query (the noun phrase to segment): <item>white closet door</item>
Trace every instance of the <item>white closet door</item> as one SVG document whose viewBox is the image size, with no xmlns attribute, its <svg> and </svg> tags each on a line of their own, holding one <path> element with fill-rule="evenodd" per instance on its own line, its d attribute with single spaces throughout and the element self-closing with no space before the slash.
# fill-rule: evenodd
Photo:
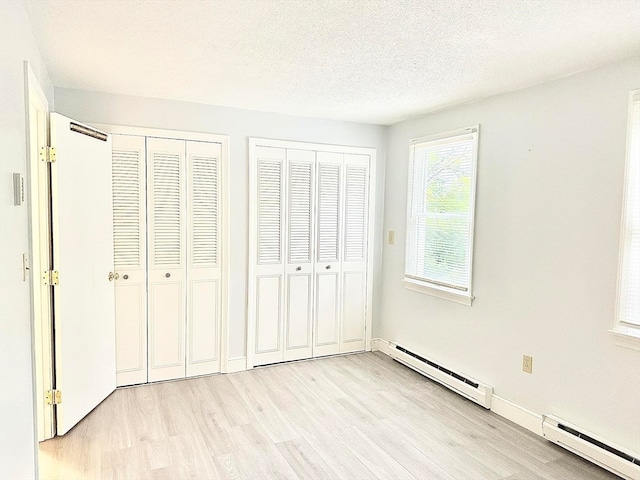
<svg viewBox="0 0 640 480">
<path fill-rule="evenodd" d="M 287 149 L 286 176 L 287 194 L 286 209 L 286 251 L 285 274 L 285 297 L 284 360 L 294 360 L 312 357 L 313 271 L 313 239 L 314 231 L 313 216 L 315 151 Z"/>
<path fill-rule="evenodd" d="M 313 357 L 319 356 L 340 353 L 340 315 L 341 311 L 340 298 L 341 285 L 340 262 L 342 248 L 341 233 L 343 154 L 324 152 L 317 152 L 317 224 L 315 274 L 315 317 Z"/>
<path fill-rule="evenodd" d="M 148 347 L 149 351 L 148 366 L 148 381 L 155 381 L 185 377 L 185 326 L 186 310 L 185 275 L 186 271 L 185 232 L 185 141 L 154 138 L 147 138 L 147 169 L 149 234 L 148 303 L 149 312 L 148 327 Z"/>
<path fill-rule="evenodd" d="M 116 374 L 118 386 L 135 384 L 147 382 L 147 300 L 146 277 L 146 240 L 145 137 L 112 135 L 113 233 L 114 237 L 115 291 L 116 333 Z"/>
<path fill-rule="evenodd" d="M 188 141 L 186 145 L 187 163 L 188 220 L 187 231 L 187 314 L 186 375 L 191 376 L 215 373 L 220 372 L 220 267 L 219 248 L 220 176 L 221 144 Z"/>
<path fill-rule="evenodd" d="M 253 344 L 247 347 L 252 350 L 253 365 L 259 365 L 283 361 L 283 336 L 284 260 L 283 235 L 284 217 L 283 212 L 284 188 L 284 166 L 286 155 L 285 148 L 256 147 L 254 156 L 256 164 L 252 165 L 255 187 L 253 199 L 255 203 L 255 214 L 252 220 L 254 227 L 255 237 L 252 241 L 256 259 L 250 294 L 250 316 L 253 320 L 251 327 L 253 331 Z"/>
<path fill-rule="evenodd" d="M 365 350 L 366 295 L 367 291 L 368 190 L 369 180 L 369 155 L 363 155 L 345 154 L 344 159 L 344 209 L 343 222 L 342 281 L 341 304 L 342 308 L 340 338 L 340 353 L 344 353 Z"/>
</svg>

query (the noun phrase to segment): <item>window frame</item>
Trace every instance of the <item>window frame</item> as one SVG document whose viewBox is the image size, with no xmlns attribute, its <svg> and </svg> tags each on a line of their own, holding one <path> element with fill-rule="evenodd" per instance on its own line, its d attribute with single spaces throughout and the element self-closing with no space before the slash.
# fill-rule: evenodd
<svg viewBox="0 0 640 480">
<path fill-rule="evenodd" d="M 476 197 L 477 187 L 477 163 L 478 159 L 480 124 L 470 126 L 412 139 L 409 146 L 409 151 L 406 222 L 405 233 L 406 237 L 405 246 L 405 260 L 403 280 L 404 285 L 407 289 L 469 306 L 471 306 L 475 298 L 473 294 L 473 264 L 474 242 Z M 450 139 L 455 137 L 472 135 L 473 147 L 471 165 L 471 169 L 469 217 L 468 276 L 469 280 L 466 291 L 444 285 L 440 283 L 408 276 L 407 269 L 409 262 L 409 244 L 416 232 L 410 232 L 415 172 L 415 157 L 416 147 L 422 144 Z"/>
<path fill-rule="evenodd" d="M 640 136 L 640 133 L 633 131 L 633 113 L 635 105 L 640 103 L 640 89 L 634 89 L 629 94 L 629 99 L 627 119 L 626 140 L 626 147 L 623 182 L 623 188 L 619 242 L 618 265 L 616 291 L 614 317 L 614 323 L 613 327 L 610 331 L 613 335 L 614 340 L 616 344 L 636 350 L 640 350 L 640 325 L 630 324 L 621 320 L 621 305 L 624 293 L 622 288 L 625 258 L 626 236 L 625 232 L 628 212 L 627 211 L 628 196 L 630 195 L 631 180 L 630 176 L 631 164 L 631 151 L 633 140 L 632 136 L 635 133 Z"/>
</svg>

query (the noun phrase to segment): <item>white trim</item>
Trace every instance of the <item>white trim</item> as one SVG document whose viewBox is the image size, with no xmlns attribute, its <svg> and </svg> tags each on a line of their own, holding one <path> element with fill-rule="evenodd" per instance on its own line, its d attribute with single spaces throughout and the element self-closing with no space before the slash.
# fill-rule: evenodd
<svg viewBox="0 0 640 480">
<path fill-rule="evenodd" d="M 459 291 L 414 280 L 406 278 L 403 278 L 404 287 L 413 291 L 426 294 L 451 301 L 468 306 L 471 306 L 475 297 L 472 296 L 466 292 Z"/>
<path fill-rule="evenodd" d="M 227 373 L 234 373 L 243 371 L 247 370 L 247 357 L 237 357 L 228 359 L 227 366 Z"/>
<path fill-rule="evenodd" d="M 51 246 L 49 232 L 49 201 L 47 165 L 39 160 L 39 148 L 46 145 L 49 137 L 48 126 L 49 105 L 45 94 L 29 64 L 26 60 L 24 66 L 25 92 L 25 113 L 27 184 L 28 196 L 27 200 L 29 223 L 29 273 L 31 308 L 32 356 L 34 407 L 34 420 L 35 438 L 39 441 L 51 438 L 55 435 L 54 407 L 45 405 L 44 399 L 45 391 L 53 389 L 53 346 L 50 290 L 41 286 L 41 272 L 49 269 L 48 254 Z M 38 122 L 44 122 L 43 131 L 38 130 Z M 36 118 L 31 118 L 32 108 L 36 111 Z M 31 130 L 35 121 L 36 131 Z M 42 252 L 46 252 L 45 260 Z"/>
<path fill-rule="evenodd" d="M 608 330 L 612 336 L 613 341 L 616 345 L 638 351 L 640 351 L 640 331 L 631 327 L 625 327 L 618 325 L 616 329 Z M 623 330 L 626 328 L 627 330 Z"/>
<path fill-rule="evenodd" d="M 226 140 L 228 143 L 228 135 L 177 130 L 160 129 L 143 127 L 136 127 L 117 125 L 93 123 L 92 126 L 102 129 L 107 133 L 114 134 L 140 136 L 159 138 L 165 138 L 183 140 L 203 141 L 204 142 L 222 143 Z"/>
<path fill-rule="evenodd" d="M 491 411 L 542 437 L 542 415 L 530 411 L 508 400 L 496 395 L 494 395 L 492 400 Z"/>
<path fill-rule="evenodd" d="M 390 350 L 391 348 L 389 342 L 381 338 L 373 338 L 371 344 L 371 351 L 379 351 L 389 356 L 390 356 Z"/>
</svg>

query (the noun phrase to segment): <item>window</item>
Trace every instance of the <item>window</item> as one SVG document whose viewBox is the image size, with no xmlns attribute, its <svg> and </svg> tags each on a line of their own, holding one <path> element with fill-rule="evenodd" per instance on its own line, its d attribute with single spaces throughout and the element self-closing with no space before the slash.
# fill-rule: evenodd
<svg viewBox="0 0 640 480">
<path fill-rule="evenodd" d="M 415 140 L 411 142 L 410 155 L 405 270 L 405 286 L 410 289 L 430 294 L 468 305 L 472 304 L 472 260 L 477 151 L 479 125 Z"/>
<path fill-rule="evenodd" d="M 616 322 L 614 332 L 635 337 L 640 337 L 640 90 L 631 91 L 627 139 L 627 151 L 621 227 L 620 254 L 617 295 Z"/>
</svg>

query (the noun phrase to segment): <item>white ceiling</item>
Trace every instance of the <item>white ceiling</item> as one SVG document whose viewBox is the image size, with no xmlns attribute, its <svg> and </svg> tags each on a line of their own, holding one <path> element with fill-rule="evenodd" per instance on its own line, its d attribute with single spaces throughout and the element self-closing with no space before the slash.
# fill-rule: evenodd
<svg viewBox="0 0 640 480">
<path fill-rule="evenodd" d="M 184 0 L 24 0 L 54 85 L 69 88 L 172 99 L 282 113 L 371 123 L 388 124 L 425 112 L 532 85 L 640 54 L 640 0 Z"/>
</svg>

